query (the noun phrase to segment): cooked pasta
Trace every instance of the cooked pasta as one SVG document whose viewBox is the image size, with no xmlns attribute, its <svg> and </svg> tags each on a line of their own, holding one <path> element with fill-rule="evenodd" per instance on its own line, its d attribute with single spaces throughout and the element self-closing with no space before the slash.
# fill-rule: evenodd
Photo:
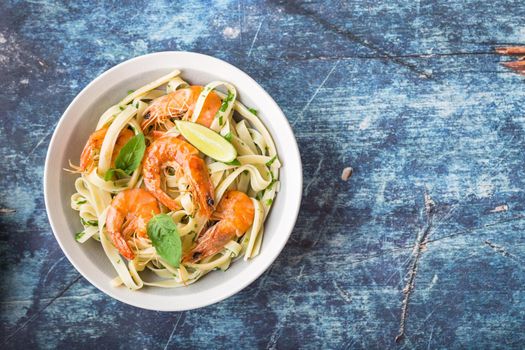
<svg viewBox="0 0 525 350">
<path fill-rule="evenodd" d="M 232 262 L 241 258 L 246 261 L 257 256 L 260 252 L 265 222 L 279 187 L 279 170 L 281 166 L 272 137 L 253 109 L 248 108 L 238 101 L 236 88 L 228 82 L 214 81 L 205 86 L 192 86 L 180 77 L 180 71 L 176 70 L 132 92 L 102 114 L 81 155 L 80 166 L 71 166 L 79 176 L 75 182 L 75 192 L 71 197 L 71 207 L 78 212 L 83 229 L 75 238 L 80 244 L 92 239 L 98 241 L 115 270 L 114 286 L 124 285 L 133 291 L 148 286 L 170 288 L 192 284 L 212 270 L 226 270 Z"/>
</svg>

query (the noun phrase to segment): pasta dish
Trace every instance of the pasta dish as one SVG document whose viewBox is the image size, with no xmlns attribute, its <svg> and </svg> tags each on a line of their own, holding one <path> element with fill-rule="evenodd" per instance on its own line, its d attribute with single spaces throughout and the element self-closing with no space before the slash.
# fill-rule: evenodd
<svg viewBox="0 0 525 350">
<path fill-rule="evenodd" d="M 180 71 L 176 70 L 146 85 L 128 93 L 119 103 L 109 108 L 100 117 L 81 154 L 79 166 L 71 164 L 72 172 L 79 175 L 75 182 L 75 192 L 71 198 L 71 207 L 78 212 L 83 230 L 75 235 L 77 242 L 98 241 L 116 271 L 112 284 L 135 290 L 148 286 L 171 288 L 189 285 L 213 270 L 226 270 L 234 260 L 242 258 L 246 261 L 257 256 L 260 252 L 264 229 L 264 223 L 279 188 L 279 169 L 281 165 L 271 136 L 254 109 L 246 107 L 239 101 L 235 87 L 228 82 L 214 81 L 205 86 L 191 85 L 180 77 Z"/>
</svg>

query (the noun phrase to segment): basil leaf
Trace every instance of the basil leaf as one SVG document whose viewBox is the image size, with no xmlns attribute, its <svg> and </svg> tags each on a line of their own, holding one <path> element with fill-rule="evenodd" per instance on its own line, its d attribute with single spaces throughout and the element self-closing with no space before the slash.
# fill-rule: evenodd
<svg viewBox="0 0 525 350">
<path fill-rule="evenodd" d="M 178 267 L 180 263 L 182 254 L 182 246 L 177 227 L 172 218 L 166 214 L 158 214 L 150 220 L 147 225 L 147 232 L 150 239 L 158 254 L 171 265 L 174 267 Z"/>
<path fill-rule="evenodd" d="M 107 181 L 113 180 L 113 179 L 116 174 L 117 178 L 118 179 L 123 178 L 128 176 L 128 174 L 124 171 L 122 169 L 114 168 L 110 168 L 106 173 L 104 176 L 104 180 Z"/>
<path fill-rule="evenodd" d="M 145 139 L 144 134 L 140 133 L 131 138 L 121 150 L 115 161 L 116 168 L 123 170 L 126 174 L 130 175 L 140 164 L 144 155 L 146 147 Z"/>
</svg>

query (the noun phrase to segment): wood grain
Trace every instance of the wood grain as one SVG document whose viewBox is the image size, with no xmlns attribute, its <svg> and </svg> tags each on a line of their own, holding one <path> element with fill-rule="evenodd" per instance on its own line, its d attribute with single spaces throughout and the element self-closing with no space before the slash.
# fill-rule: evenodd
<svg viewBox="0 0 525 350">
<path fill-rule="evenodd" d="M 0 66 L 1 104 L 0 233 L 3 279 L 0 285 L 0 328 L 2 348 L 85 348 L 96 344 L 104 348 L 184 349 L 189 348 L 379 348 L 521 348 L 525 340 L 525 268 L 525 157 L 525 80 L 498 64 L 509 59 L 495 54 L 495 46 L 525 44 L 525 6 L 519 1 L 321 1 L 303 2 L 276 1 L 166 2 L 157 0 L 134 4 L 6 1 L 0 3 Z M 43 203 L 42 182 L 45 152 L 54 128 L 62 112 L 81 89 L 104 70 L 136 55 L 165 50 L 192 50 L 222 58 L 247 72 L 272 95 L 289 119 L 299 143 L 304 167 L 304 195 L 300 216 L 288 245 L 270 269 L 259 279 L 237 295 L 207 308 L 181 313 L 163 313 L 140 310 L 110 299 L 81 278 L 63 255 L 50 230 Z M 403 289 L 410 284 L 402 342 L 395 343 L 403 313 Z M 427 222 L 425 193 L 433 199 L 432 224 L 420 235 Z M 354 169 L 349 181 L 340 180 L 344 168 Z"/>
</svg>

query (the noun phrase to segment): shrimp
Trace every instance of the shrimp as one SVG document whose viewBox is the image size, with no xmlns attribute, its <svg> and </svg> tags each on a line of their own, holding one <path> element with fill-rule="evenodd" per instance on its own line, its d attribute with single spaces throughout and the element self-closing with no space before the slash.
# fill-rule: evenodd
<svg viewBox="0 0 525 350">
<path fill-rule="evenodd" d="M 241 237 L 249 228 L 253 224 L 255 208 L 252 201 L 245 193 L 233 190 L 226 193 L 218 205 L 216 210 L 212 215 L 211 220 L 219 220 L 215 225 L 210 228 L 198 239 L 197 244 L 185 257 L 184 261 L 189 262 L 193 262 L 213 255 L 221 251 L 227 243 L 236 237 Z"/>
<path fill-rule="evenodd" d="M 175 118 L 189 120 L 192 115 L 199 96 L 203 89 L 203 86 L 190 86 L 192 87 L 180 89 L 158 98 L 152 101 L 151 105 L 145 110 L 144 119 L 141 126 L 144 131 L 151 124 L 170 125 L 169 118 Z M 207 127 L 210 127 L 216 114 L 220 109 L 222 102 L 218 95 L 211 90 L 205 101 L 197 122 Z"/>
<path fill-rule="evenodd" d="M 161 212 L 158 204 L 156 198 L 147 191 L 143 189 L 129 189 L 121 192 L 115 196 L 107 212 L 106 224 L 106 228 L 113 244 L 118 250 L 121 255 L 130 260 L 134 259 L 135 255 L 127 242 L 134 232 L 139 236 L 143 237 L 147 237 L 147 222 L 155 215 Z"/>
<path fill-rule="evenodd" d="M 525 74 L 525 46 L 515 46 L 513 47 L 499 47 L 494 50 L 499 54 L 504 55 L 521 56 L 515 61 L 505 62 L 501 63 L 506 67 L 512 69 L 517 72 L 521 74 Z"/>
<path fill-rule="evenodd" d="M 96 155 L 97 157 L 108 129 L 108 127 L 105 127 L 98 130 L 91 134 L 82 152 L 80 159 L 80 171 L 90 171 L 94 167 Z M 124 128 L 120 133 L 115 145 L 112 155 L 112 165 L 114 165 L 113 163 L 120 151 L 129 140 L 133 137 L 134 133 L 130 129 Z"/>
<path fill-rule="evenodd" d="M 199 208 L 199 212 L 203 217 L 209 218 L 215 207 L 213 185 L 210 178 L 206 164 L 199 154 L 199 151 L 191 145 L 178 137 L 167 135 L 154 141 L 147 149 L 143 165 L 143 176 L 146 189 L 151 193 L 163 204 L 173 211 L 181 208 L 181 204 L 164 192 L 161 186 L 161 169 L 166 165 L 174 161 L 180 166 L 179 171 L 186 177 L 193 195 L 193 199 L 198 203 Z"/>
</svg>

